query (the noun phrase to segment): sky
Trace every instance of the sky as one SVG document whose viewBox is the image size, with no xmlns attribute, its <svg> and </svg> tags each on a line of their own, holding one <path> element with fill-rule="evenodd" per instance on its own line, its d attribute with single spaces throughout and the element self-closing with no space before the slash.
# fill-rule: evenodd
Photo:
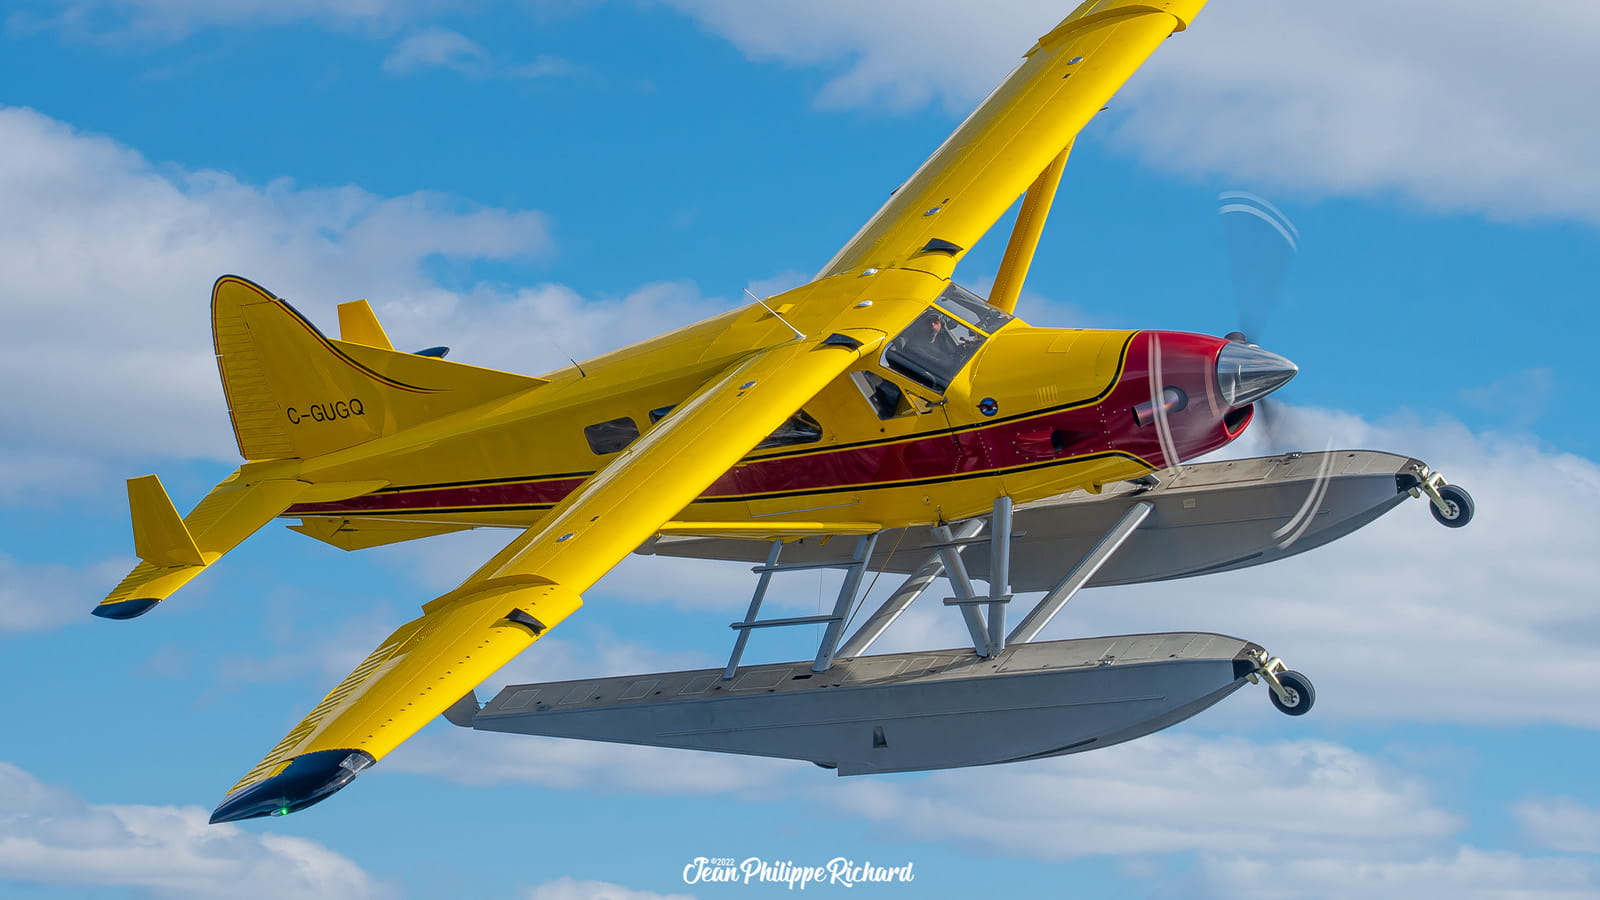
<svg viewBox="0 0 1600 900">
<path fill-rule="evenodd" d="M 1272 199 L 1301 233 L 1280 303 L 1255 339 L 1297 361 L 1279 441 L 1409 453 L 1473 491 L 1479 513 L 1467 529 L 1442 529 L 1414 502 L 1340 542 L 1272 566 L 1165 584 L 1090 590 L 1043 637 L 1186 630 L 1229 633 L 1261 643 L 1316 680 L 1317 709 L 1289 719 L 1253 687 L 1173 729 L 1116 748 L 1005 767 L 848 779 L 799 763 L 470 732 L 436 722 L 326 804 L 286 818 L 207 826 L 220 795 L 383 637 L 503 545 L 509 533 L 471 533 L 349 554 L 270 525 L 147 617 L 121 623 L 88 615 L 133 562 L 123 479 L 156 471 L 184 509 L 238 464 L 208 336 L 208 287 L 224 272 L 255 279 L 333 331 L 337 302 L 368 297 L 398 346 L 450 345 L 451 359 L 536 374 L 805 282 L 1071 4 L 1046 2 L 639 0 L 238 0 L 13 0 L 0 32 L 0 456 L 0 895 L 25 898 L 410 897 L 648 900 L 775 895 L 785 887 L 684 883 L 695 857 L 914 865 L 913 884 L 808 887 L 829 896 L 974 896 L 1578 898 L 1600 896 L 1600 707 L 1598 703 L 1600 436 L 1588 367 L 1600 254 L 1600 124 L 1591 112 L 1600 6 L 1560 3 L 1219 0 L 1162 48 L 1079 140 L 1020 306 L 1034 325 L 1230 331 L 1239 323 L 1218 196 L 1239 189 Z M 721 665 L 753 584 L 743 566 L 633 557 L 588 594 L 583 610 L 479 689 L 511 683 Z M 964 630 L 949 610 L 917 607 L 886 636 L 883 651 L 960 645 Z M 956 279 L 983 290 L 999 265 L 1005 223 L 963 261 Z M 814 635 L 758 635 L 747 660 L 802 659 Z M 833 585 L 796 576 L 772 607 L 807 615 Z M 1269 451 L 1252 433 L 1233 452 Z"/>
</svg>

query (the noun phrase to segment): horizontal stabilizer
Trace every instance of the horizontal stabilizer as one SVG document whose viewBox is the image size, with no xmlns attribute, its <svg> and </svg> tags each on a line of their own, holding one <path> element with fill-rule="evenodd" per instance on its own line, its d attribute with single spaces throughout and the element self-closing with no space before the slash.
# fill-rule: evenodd
<svg viewBox="0 0 1600 900">
<path fill-rule="evenodd" d="M 143 614 L 186 584 L 208 566 L 296 502 L 340 499 L 365 493 L 388 484 L 382 481 L 347 482 L 314 484 L 284 477 L 245 482 L 248 465 L 219 484 L 182 520 L 155 475 L 129 480 L 129 490 L 136 549 L 141 561 L 93 612 L 99 618 L 126 619 Z"/>
<path fill-rule="evenodd" d="M 131 479 L 127 483 L 136 554 L 141 559 L 155 566 L 204 566 L 205 560 L 157 476 L 153 474 Z"/>
</svg>

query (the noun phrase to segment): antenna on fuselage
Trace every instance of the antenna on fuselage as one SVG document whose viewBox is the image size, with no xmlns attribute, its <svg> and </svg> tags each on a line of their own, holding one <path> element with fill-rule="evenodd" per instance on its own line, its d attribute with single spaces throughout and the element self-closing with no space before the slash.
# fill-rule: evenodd
<svg viewBox="0 0 1600 900">
<path fill-rule="evenodd" d="M 803 340 L 807 336 L 770 306 L 761 298 L 756 295 L 746 286 L 743 292 L 760 305 L 787 327 L 794 332 L 797 338 Z"/>
<path fill-rule="evenodd" d="M 568 359 L 572 364 L 580 373 L 580 378 L 586 378 L 587 374 L 579 362 L 564 350 L 564 349 L 554 337 L 549 337 L 550 341 L 561 355 Z"/>
</svg>

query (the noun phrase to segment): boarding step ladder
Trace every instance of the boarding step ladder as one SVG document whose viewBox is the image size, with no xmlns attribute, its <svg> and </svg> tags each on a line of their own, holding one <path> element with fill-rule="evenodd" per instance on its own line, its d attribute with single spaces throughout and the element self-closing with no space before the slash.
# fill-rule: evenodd
<svg viewBox="0 0 1600 900">
<path fill-rule="evenodd" d="M 847 615 L 857 600 L 863 578 L 877 541 L 876 533 L 858 537 L 852 555 L 848 558 L 799 563 L 780 563 L 783 541 L 774 540 L 765 563 L 751 569 L 760 576 L 745 618 L 729 625 L 737 634 L 728 664 L 723 674 L 723 680 L 731 680 L 737 671 L 752 629 L 815 624 L 827 624 L 811 669 L 815 672 L 824 672 L 831 668 Z M 846 572 L 832 614 L 768 619 L 758 618 L 766 594 L 775 573 L 840 567 Z"/>
</svg>

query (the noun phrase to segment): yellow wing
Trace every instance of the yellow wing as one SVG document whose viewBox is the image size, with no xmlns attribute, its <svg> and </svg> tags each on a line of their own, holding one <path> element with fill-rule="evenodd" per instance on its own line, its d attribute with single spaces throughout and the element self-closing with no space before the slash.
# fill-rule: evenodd
<svg viewBox="0 0 1600 900">
<path fill-rule="evenodd" d="M 425 605 L 423 616 L 401 627 L 343 681 L 230 792 L 211 818 L 215 822 L 285 813 L 311 805 L 338 790 L 582 605 L 581 593 L 647 539 L 834 378 L 884 339 L 877 329 L 852 329 L 849 334 L 789 343 L 757 353 L 726 371 L 556 507 L 545 520 L 516 539 L 457 589 Z M 905 314 L 877 315 L 873 322 L 892 325 Z"/>
<path fill-rule="evenodd" d="M 819 273 L 818 279 L 854 270 L 906 266 L 948 278 L 959 258 L 975 244 L 1067 145 L 1165 38 L 1187 26 L 1206 0 L 1088 0 L 1031 48 L 1021 66 L 957 129 Z"/>
</svg>

